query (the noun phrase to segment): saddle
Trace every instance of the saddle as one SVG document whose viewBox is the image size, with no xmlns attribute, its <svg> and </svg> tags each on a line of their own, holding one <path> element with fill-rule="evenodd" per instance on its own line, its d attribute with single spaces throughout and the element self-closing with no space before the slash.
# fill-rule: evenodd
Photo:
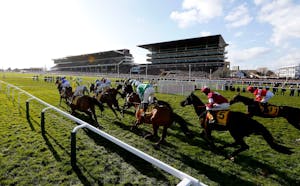
<svg viewBox="0 0 300 186">
<path fill-rule="evenodd" d="M 215 120 L 214 124 L 215 123 L 220 125 L 224 125 L 225 126 L 227 124 L 228 118 L 230 111 L 228 110 L 218 110 L 216 111 L 210 111 L 206 113 L 206 119 L 209 121 Z"/>
<path fill-rule="evenodd" d="M 72 103 L 73 105 L 77 105 L 77 103 L 78 99 L 82 96 L 75 96 L 74 98 L 73 96 Z"/>
</svg>

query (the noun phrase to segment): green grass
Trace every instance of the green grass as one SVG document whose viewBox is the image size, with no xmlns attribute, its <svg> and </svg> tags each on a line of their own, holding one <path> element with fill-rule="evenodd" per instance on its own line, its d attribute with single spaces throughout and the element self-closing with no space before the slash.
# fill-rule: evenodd
<svg viewBox="0 0 300 186">
<path fill-rule="evenodd" d="M 77 168 L 73 169 L 70 163 L 70 132 L 77 124 L 50 110 L 46 112 L 46 135 L 41 134 L 40 121 L 40 112 L 45 107 L 35 101 L 30 101 L 30 118 L 26 120 L 25 102 L 29 97 L 14 90 L 14 98 L 5 96 L 6 86 L 2 85 L 0 92 L 1 105 L 0 110 L 1 119 L 0 132 L 0 185 L 131 185 L 176 185 L 180 180 L 137 157 L 106 140 L 86 130 L 79 130 L 77 136 Z M 202 130 L 192 107 L 182 107 L 178 104 L 186 97 L 177 95 L 156 94 L 157 97 L 170 103 L 176 113 L 183 117 L 191 125 L 187 126 L 197 135 L 192 139 L 187 139 L 176 123 L 168 130 L 167 143 L 162 146 L 160 150 L 156 150 L 152 147 L 155 142 L 144 139 L 143 135 L 152 131 L 152 126 L 145 124 L 141 125 L 137 131 L 131 131 L 130 127 L 134 121 L 133 110 L 121 120 L 117 120 L 109 109 L 105 107 L 105 117 L 99 117 L 101 111 L 97 110 L 98 120 L 106 132 L 156 158 L 192 176 L 209 185 L 300 185 L 300 142 L 295 140 L 300 139 L 300 131 L 289 124 L 284 118 L 269 119 L 254 117 L 265 125 L 280 143 L 293 148 L 294 154 L 290 155 L 283 155 L 271 149 L 262 137 L 253 135 L 245 139 L 250 149 L 238 155 L 234 162 L 227 160 L 222 156 L 213 153 L 204 141 L 199 135 Z M 41 80 L 36 82 L 31 79 L 32 74 L 21 74 L 5 73 L 0 75 L 0 79 L 17 86 L 41 99 L 68 112 L 69 108 L 64 104 L 59 107 L 59 95 L 54 83 L 46 83 Z M 273 97 L 271 102 L 278 105 L 285 105 L 300 107 L 300 97 L 278 96 Z M 213 131 L 213 135 L 217 146 L 234 141 L 229 133 Z M 232 110 L 246 112 L 246 107 L 241 104 L 232 105 Z M 236 93 L 219 91 L 226 97 L 230 99 Z M 82 77 L 85 83 L 94 81 L 96 77 Z M 201 99 L 206 100 L 205 96 L 196 91 L 196 93 Z M 83 114 L 78 114 L 80 118 L 88 121 L 87 117 Z M 227 153 L 233 152 L 233 148 L 227 148 Z M 20 95 L 20 109 L 17 101 Z M 121 106 L 124 100 L 119 99 Z M 248 92 L 243 95 L 251 96 Z"/>
</svg>

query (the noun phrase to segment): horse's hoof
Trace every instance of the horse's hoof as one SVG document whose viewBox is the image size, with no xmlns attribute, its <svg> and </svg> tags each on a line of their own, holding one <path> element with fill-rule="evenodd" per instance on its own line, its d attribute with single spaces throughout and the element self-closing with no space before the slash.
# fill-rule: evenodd
<svg viewBox="0 0 300 186">
<path fill-rule="evenodd" d="M 234 162 L 235 158 L 234 156 L 230 155 L 229 155 L 225 158 L 227 159 L 233 162 Z"/>
</svg>

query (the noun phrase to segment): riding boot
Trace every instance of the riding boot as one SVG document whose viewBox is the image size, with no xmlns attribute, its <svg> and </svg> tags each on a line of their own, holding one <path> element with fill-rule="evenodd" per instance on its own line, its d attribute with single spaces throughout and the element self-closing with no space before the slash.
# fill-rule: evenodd
<svg viewBox="0 0 300 186">
<path fill-rule="evenodd" d="M 145 103 L 141 103 L 140 105 L 140 109 L 144 110 L 142 111 L 144 112 L 140 115 L 143 117 L 145 116 Z"/>
<path fill-rule="evenodd" d="M 262 103 L 264 109 L 263 113 L 268 113 L 269 112 L 268 108 L 268 104 L 266 103 Z"/>
<path fill-rule="evenodd" d="M 144 109 L 143 107 L 144 111 L 145 112 L 146 112 L 148 107 L 148 103 L 143 103 L 144 105 L 143 104 Z"/>
</svg>

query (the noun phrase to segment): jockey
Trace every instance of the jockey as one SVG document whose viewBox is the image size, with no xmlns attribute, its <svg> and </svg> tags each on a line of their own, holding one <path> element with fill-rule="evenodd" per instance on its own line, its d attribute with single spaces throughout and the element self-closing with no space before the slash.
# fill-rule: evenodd
<svg viewBox="0 0 300 186">
<path fill-rule="evenodd" d="M 86 86 L 84 85 L 79 85 L 81 86 L 77 86 L 71 100 L 71 103 L 75 97 L 78 96 L 84 96 L 86 92 L 88 96 L 89 94 L 89 92 Z"/>
<path fill-rule="evenodd" d="M 153 103 L 154 101 L 154 96 L 155 90 L 151 84 L 142 83 L 138 81 L 135 81 L 134 84 L 136 87 L 137 94 L 138 94 L 141 100 L 141 103 L 140 108 L 145 112 L 147 108 L 149 103 Z"/>
<path fill-rule="evenodd" d="M 252 86 L 248 86 L 247 88 L 247 92 L 248 91 L 254 94 L 255 98 L 255 101 L 262 103 L 264 107 L 264 112 L 266 113 L 268 112 L 267 103 L 274 95 L 271 91 L 265 89 L 261 89 L 257 88 L 256 89 Z"/>
<path fill-rule="evenodd" d="M 209 118 L 209 123 L 214 123 L 215 121 L 212 114 L 208 111 L 225 110 L 229 109 L 230 104 L 229 103 L 227 99 L 217 92 L 211 91 L 210 88 L 205 86 L 205 87 L 202 88 L 201 91 L 202 92 L 206 95 L 207 95 L 208 99 L 208 103 L 206 105 L 206 110 L 210 113 L 212 117 Z"/>
<path fill-rule="evenodd" d="M 81 86 L 82 80 L 82 79 L 78 77 L 75 79 L 76 85 L 77 86 Z"/>
<path fill-rule="evenodd" d="M 65 93 L 66 88 L 67 88 L 71 87 L 70 82 L 64 77 L 63 76 L 61 84 L 62 88 L 62 95 L 66 94 Z"/>
<path fill-rule="evenodd" d="M 81 86 L 77 86 L 73 95 L 76 96 L 81 96 L 85 95 L 85 93 L 89 94 L 89 92 L 86 86 L 84 85 L 79 85 Z"/>
<path fill-rule="evenodd" d="M 99 81 L 100 80 L 96 80 L 96 83 L 95 88 L 97 92 L 101 92 L 106 90 L 110 88 L 111 86 L 111 81 L 109 79 L 103 78 Z"/>
</svg>

